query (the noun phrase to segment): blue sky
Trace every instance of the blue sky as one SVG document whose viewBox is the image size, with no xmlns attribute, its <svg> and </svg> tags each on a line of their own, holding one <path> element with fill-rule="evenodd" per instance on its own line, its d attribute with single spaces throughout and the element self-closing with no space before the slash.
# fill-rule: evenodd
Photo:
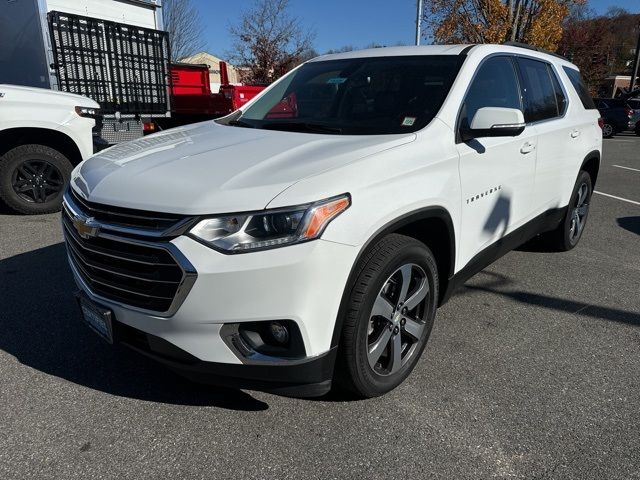
<svg viewBox="0 0 640 480">
<path fill-rule="evenodd" d="M 410 44 L 414 41 L 416 0 L 290 0 L 291 13 L 299 17 L 306 27 L 314 29 L 316 33 L 314 44 L 316 50 L 320 53 L 347 45 L 362 47 L 372 43 L 387 45 L 393 45 L 399 42 Z M 228 33 L 228 25 L 236 23 L 240 12 L 251 7 L 253 0 L 236 0 L 232 1 L 212 0 L 192 0 L 200 14 L 205 31 L 206 50 L 224 58 L 231 47 L 231 39 Z M 603 13 L 611 6 L 617 6 L 635 13 L 640 13 L 640 0 L 589 0 L 589 6 L 598 13 Z"/>
</svg>

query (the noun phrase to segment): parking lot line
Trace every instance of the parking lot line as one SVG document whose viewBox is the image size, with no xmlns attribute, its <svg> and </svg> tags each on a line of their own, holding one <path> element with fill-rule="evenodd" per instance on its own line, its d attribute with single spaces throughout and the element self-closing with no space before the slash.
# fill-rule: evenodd
<svg viewBox="0 0 640 480">
<path fill-rule="evenodd" d="M 594 190 L 594 193 L 601 195 L 619 200 L 633 204 L 638 205 L 640 205 L 640 202 L 635 201 L 616 196 L 602 192 Z"/>
<path fill-rule="evenodd" d="M 628 167 L 617 165 L 613 165 L 611 166 L 619 168 L 633 171 L 638 172 L 640 172 L 640 169 L 636 169 L 634 168 Z"/>
</svg>

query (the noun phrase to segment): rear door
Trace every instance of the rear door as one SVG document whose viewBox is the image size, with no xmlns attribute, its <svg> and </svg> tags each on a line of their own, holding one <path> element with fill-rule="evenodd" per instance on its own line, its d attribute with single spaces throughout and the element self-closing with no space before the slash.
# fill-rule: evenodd
<svg viewBox="0 0 640 480">
<path fill-rule="evenodd" d="M 531 199 L 534 183 L 537 136 L 534 127 L 527 126 L 522 134 L 516 137 L 489 137 L 458 143 L 457 148 L 460 155 L 460 171 L 462 194 L 461 235 L 459 262 L 464 265 L 481 251 L 526 222 L 531 216 Z M 520 89 L 513 58 L 506 55 L 489 57 L 479 66 L 465 97 L 460 113 L 459 128 L 470 124 L 477 110 L 483 107 L 523 108 Z"/>
<path fill-rule="evenodd" d="M 579 165 L 586 154 L 583 140 L 588 133 L 585 126 L 580 124 L 580 114 L 584 110 L 575 108 L 569 113 L 568 95 L 551 63 L 527 57 L 517 57 L 523 91 L 525 110 L 525 120 L 528 125 L 535 126 L 538 134 L 538 149 L 533 202 L 535 215 L 551 209 L 564 207 L 563 203 L 572 190 Z"/>
</svg>

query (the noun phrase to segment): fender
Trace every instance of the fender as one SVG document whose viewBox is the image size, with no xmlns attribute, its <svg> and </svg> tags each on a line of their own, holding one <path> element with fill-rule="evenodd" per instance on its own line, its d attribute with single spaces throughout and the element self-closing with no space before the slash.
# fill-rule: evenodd
<svg viewBox="0 0 640 480">
<path fill-rule="evenodd" d="M 592 183 L 592 188 L 596 189 L 595 186 L 599 170 L 601 159 L 601 153 L 597 150 L 593 150 L 586 155 L 579 169 L 576 173 L 576 177 L 577 179 L 578 172 L 582 170 L 587 171 L 591 177 Z"/>
<path fill-rule="evenodd" d="M 347 307 L 349 299 L 353 290 L 358 272 L 357 268 L 361 258 L 368 250 L 371 245 L 373 245 L 387 234 L 392 233 L 414 222 L 432 219 L 437 219 L 441 220 L 445 223 L 449 240 L 450 255 L 449 262 L 449 270 L 446 274 L 447 284 L 454 275 L 456 250 L 455 233 L 452 220 L 449 213 L 445 208 L 437 206 L 431 206 L 407 213 L 393 220 L 379 228 L 362 246 L 351 269 L 343 294 L 335 323 L 331 344 L 331 348 L 337 346 L 339 342 L 343 324 L 343 320 Z M 440 296 L 440 304 L 443 304 L 442 300 L 445 289 L 441 289 Z"/>
</svg>

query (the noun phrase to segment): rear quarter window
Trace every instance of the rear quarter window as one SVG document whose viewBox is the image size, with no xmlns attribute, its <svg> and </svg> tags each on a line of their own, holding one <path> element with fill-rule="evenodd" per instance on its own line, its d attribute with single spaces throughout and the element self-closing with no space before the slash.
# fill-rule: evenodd
<svg viewBox="0 0 640 480">
<path fill-rule="evenodd" d="M 595 109 L 597 108 L 584 83 L 580 74 L 578 70 L 573 69 L 569 67 L 564 66 L 563 69 L 568 77 L 572 85 L 579 97 L 585 109 Z"/>
</svg>

